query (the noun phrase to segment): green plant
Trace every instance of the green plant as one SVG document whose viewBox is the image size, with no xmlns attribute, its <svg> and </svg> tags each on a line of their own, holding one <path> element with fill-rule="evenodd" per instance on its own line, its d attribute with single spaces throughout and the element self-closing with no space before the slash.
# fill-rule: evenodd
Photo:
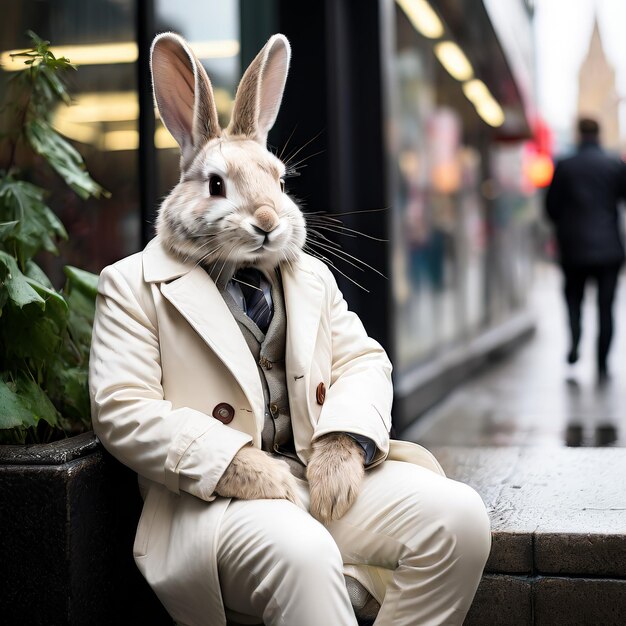
<svg viewBox="0 0 626 626">
<path fill-rule="evenodd" d="M 37 163 L 46 161 L 74 192 L 84 199 L 107 194 L 89 175 L 80 155 L 51 125 L 53 109 L 61 103 L 70 104 L 63 76 L 69 69 L 76 70 L 66 57 L 56 58 L 49 48 L 49 43 L 29 31 L 33 48 L 12 56 L 25 58 L 25 68 L 12 76 L 2 112 L 6 128 L 0 135 L 8 161 L 0 173 L 0 443 L 23 443 L 47 441 L 88 429 L 90 412 L 87 384 L 87 367 L 98 276 L 71 266 L 65 266 L 66 283 L 62 291 L 56 290 L 49 279 L 33 258 L 41 249 L 58 256 L 56 241 L 68 238 L 62 223 L 46 204 L 46 191 L 25 179 L 26 171 L 18 169 L 17 156 L 20 148 L 35 154 Z"/>
</svg>

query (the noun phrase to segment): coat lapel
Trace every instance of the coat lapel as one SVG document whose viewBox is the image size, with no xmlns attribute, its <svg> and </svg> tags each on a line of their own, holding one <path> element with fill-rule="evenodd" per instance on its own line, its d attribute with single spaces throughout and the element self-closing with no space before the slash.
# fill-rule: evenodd
<svg viewBox="0 0 626 626">
<path fill-rule="evenodd" d="M 145 282 L 159 282 L 161 293 L 181 314 L 230 371 L 243 390 L 254 412 L 257 423 L 262 428 L 264 412 L 263 401 L 263 392 L 255 361 L 235 320 L 214 282 L 203 268 L 192 261 L 182 261 L 165 250 L 155 237 L 146 247 L 143 253 L 143 269 Z"/>
<path fill-rule="evenodd" d="M 143 273 L 145 282 L 159 282 L 162 294 L 183 316 L 231 372 L 243 390 L 254 412 L 260 430 L 263 426 L 264 414 L 262 386 L 256 363 L 234 318 L 212 279 L 203 268 L 190 261 L 183 261 L 166 250 L 161 244 L 159 237 L 154 237 L 143 251 Z M 287 383 L 292 407 L 305 407 L 310 414 L 308 403 L 311 364 L 313 359 L 324 294 L 324 287 L 320 278 L 308 268 L 305 256 L 299 262 L 281 269 L 286 313 L 287 317 L 286 360 Z"/>
<path fill-rule="evenodd" d="M 320 279 L 306 268 L 305 264 L 302 260 L 291 267 L 283 267 L 282 274 L 285 305 L 287 319 L 286 360 L 287 383 L 292 411 L 292 415 L 297 415 L 305 406 L 310 417 L 309 399 L 310 373 L 318 331 L 324 292 L 324 287 Z M 294 406 L 301 410 L 294 411 Z"/>
</svg>

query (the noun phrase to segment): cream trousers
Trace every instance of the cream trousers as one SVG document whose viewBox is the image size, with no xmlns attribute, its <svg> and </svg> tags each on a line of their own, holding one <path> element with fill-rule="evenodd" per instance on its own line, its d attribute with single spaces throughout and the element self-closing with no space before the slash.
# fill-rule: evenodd
<svg viewBox="0 0 626 626">
<path fill-rule="evenodd" d="M 285 500 L 232 500 L 226 512 L 221 527 L 218 548 L 218 569 L 225 606 L 239 616 L 239 621 L 262 621 L 267 626 L 357 626 L 345 585 L 344 572 L 358 579 L 382 605 L 375 626 L 418 626 L 461 625 L 472 601 L 490 550 L 491 539 L 489 519 L 480 496 L 469 487 L 414 464 L 395 461 L 386 461 L 365 473 L 361 494 L 343 518 L 324 526 L 301 508 Z M 308 484 L 299 480 L 301 501 L 309 508 Z"/>
</svg>

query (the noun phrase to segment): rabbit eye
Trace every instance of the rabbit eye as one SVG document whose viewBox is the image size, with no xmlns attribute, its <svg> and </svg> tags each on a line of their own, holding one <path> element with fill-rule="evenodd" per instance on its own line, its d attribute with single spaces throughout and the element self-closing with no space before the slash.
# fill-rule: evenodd
<svg viewBox="0 0 626 626">
<path fill-rule="evenodd" d="M 282 194 L 283 193 L 285 193 L 285 183 L 284 179 L 280 179 L 280 185 Z"/>
<path fill-rule="evenodd" d="M 220 196 L 225 197 L 225 185 L 223 180 L 220 176 L 216 175 L 211 175 L 209 178 L 209 191 L 211 196 Z"/>
</svg>

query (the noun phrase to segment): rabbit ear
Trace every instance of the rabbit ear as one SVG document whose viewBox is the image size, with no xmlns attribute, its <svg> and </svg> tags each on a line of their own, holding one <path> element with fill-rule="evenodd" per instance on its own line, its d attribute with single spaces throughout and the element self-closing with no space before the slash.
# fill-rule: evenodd
<svg viewBox="0 0 626 626">
<path fill-rule="evenodd" d="M 200 148 L 208 141 L 221 134 L 211 83 L 204 69 L 184 39 L 174 33 L 167 32 L 159 35 L 154 39 L 151 50 L 151 67 L 154 95 L 162 121 L 179 145 L 181 150 L 183 167 L 190 162 Z"/>
<path fill-rule="evenodd" d="M 228 130 L 229 134 L 247 136 L 265 145 L 267 140 L 267 136 L 276 119 L 282 98 L 288 72 L 291 53 L 290 44 L 284 35 L 278 34 L 272 36 L 247 69 L 238 87 L 231 121 Z"/>
</svg>

